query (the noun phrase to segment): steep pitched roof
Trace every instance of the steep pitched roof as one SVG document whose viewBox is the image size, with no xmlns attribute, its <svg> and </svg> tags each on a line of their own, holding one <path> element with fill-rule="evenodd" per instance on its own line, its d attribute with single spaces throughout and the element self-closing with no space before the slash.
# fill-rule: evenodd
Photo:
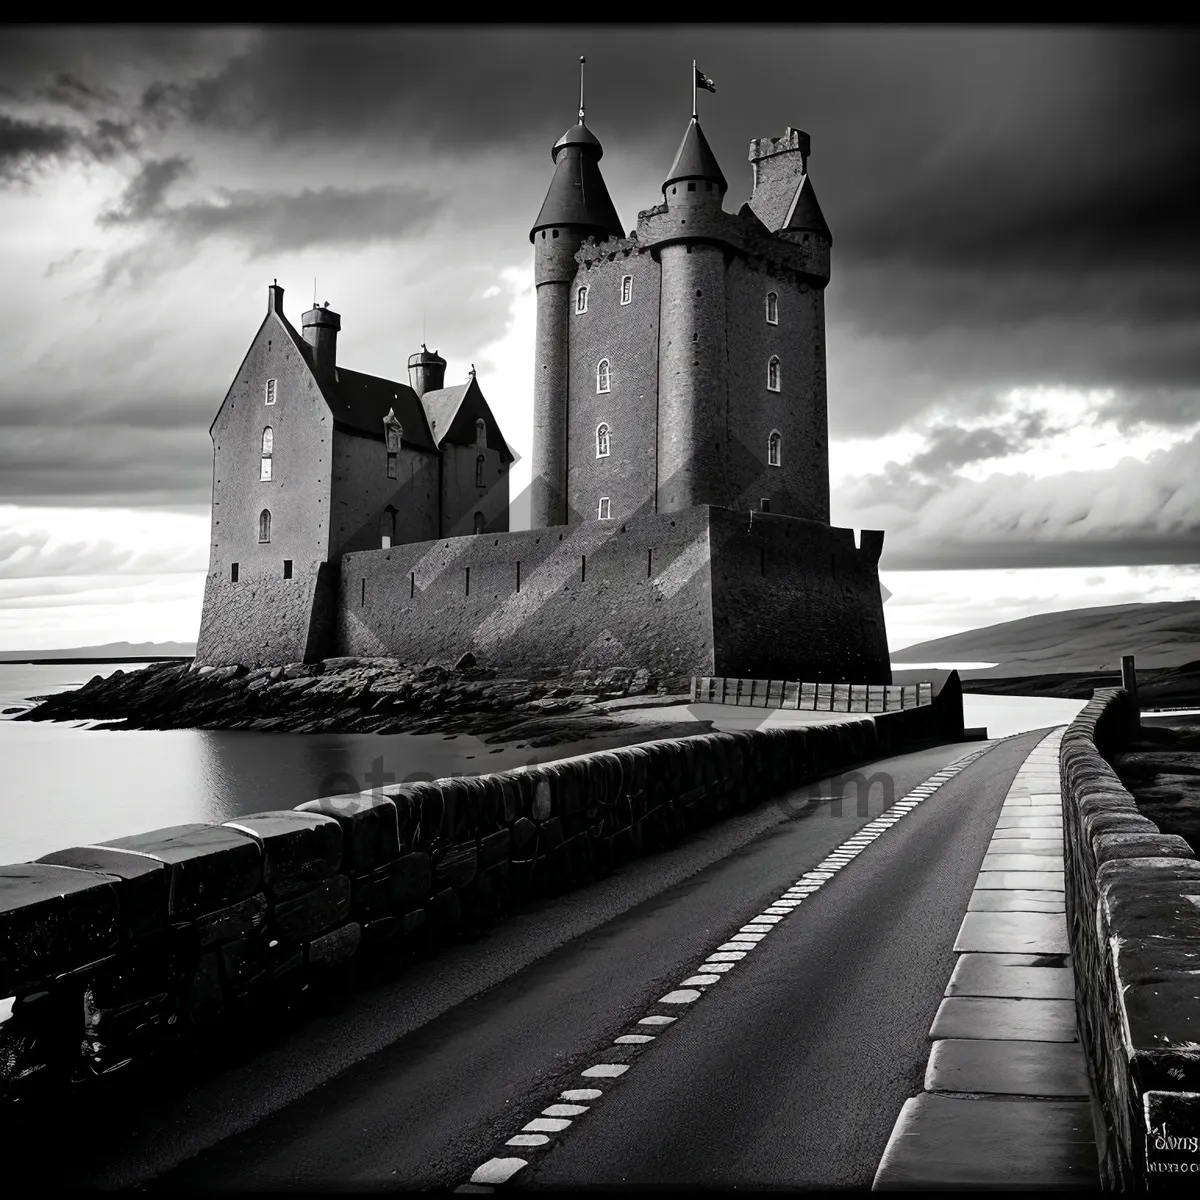
<svg viewBox="0 0 1200 1200">
<path fill-rule="evenodd" d="M 810 176 L 806 173 L 801 179 L 780 232 L 792 230 L 815 231 L 832 242 L 832 236 L 816 198 Z"/>
<path fill-rule="evenodd" d="M 565 225 L 576 226 L 592 234 L 622 236 L 622 227 L 598 166 L 602 151 L 599 140 L 581 122 L 562 136 L 552 150 L 555 169 L 547 194 L 530 234 L 531 241 L 539 230 L 552 226 Z"/>
<path fill-rule="evenodd" d="M 453 435 L 460 436 L 466 431 L 473 442 L 474 430 L 470 426 L 478 416 L 485 414 L 488 419 L 488 444 L 490 448 L 498 450 L 508 462 L 515 461 L 515 456 L 508 444 L 473 374 L 466 383 L 424 393 L 421 399 L 428 417 L 434 444 L 439 448 Z"/>
<path fill-rule="evenodd" d="M 673 183 L 682 180 L 693 179 L 713 182 L 718 184 L 723 194 L 728 186 L 709 144 L 698 122 L 693 116 L 686 130 L 669 173 L 663 185 L 663 191 Z"/>
<path fill-rule="evenodd" d="M 436 449 L 427 424 L 425 412 L 416 392 L 408 385 L 337 366 L 335 383 L 325 389 L 327 401 L 337 423 L 358 432 L 382 439 L 384 435 L 383 419 L 392 410 L 403 429 L 402 441 L 431 452 Z"/>
</svg>

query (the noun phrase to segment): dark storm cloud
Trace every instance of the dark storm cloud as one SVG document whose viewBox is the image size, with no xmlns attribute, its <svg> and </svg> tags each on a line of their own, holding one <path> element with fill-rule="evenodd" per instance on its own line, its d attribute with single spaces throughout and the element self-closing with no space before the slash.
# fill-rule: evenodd
<svg viewBox="0 0 1200 1200">
<path fill-rule="evenodd" d="M 72 158 L 84 157 L 99 161 L 109 161 L 132 147 L 134 135 L 131 126 L 122 122 L 105 119 L 95 122 L 90 129 L 79 129 L 68 125 L 43 121 L 27 120 L 0 113 L 0 183 L 30 182 L 40 170 Z"/>
<path fill-rule="evenodd" d="M 1054 425 L 1044 413 L 1021 414 L 1005 424 L 987 427 L 965 428 L 955 424 L 940 423 L 931 427 L 926 434 L 928 446 L 898 469 L 929 477 L 946 476 L 967 465 L 1021 453 L 1044 438 L 1066 432 L 1065 427 Z"/>
</svg>

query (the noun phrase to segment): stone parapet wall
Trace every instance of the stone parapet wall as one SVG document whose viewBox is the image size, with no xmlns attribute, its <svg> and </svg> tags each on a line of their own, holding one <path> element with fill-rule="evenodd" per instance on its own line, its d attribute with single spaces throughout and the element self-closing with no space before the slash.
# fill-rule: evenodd
<svg viewBox="0 0 1200 1200">
<path fill-rule="evenodd" d="M 353 981 L 362 965 L 391 967 L 481 929 L 519 906 L 591 882 L 621 863 L 670 846 L 690 833 L 743 808 L 840 770 L 933 740 L 950 739 L 934 705 L 839 724 L 704 735 L 642 744 L 504 773 L 392 786 L 373 792 L 331 797 L 216 825 L 190 824 L 58 852 L 0 870 L 0 1099 L 54 1102 L 67 1089 L 92 1086 L 113 1073 L 180 1063 L 180 1056 L 293 1011 L 303 1015 L 312 996 Z"/>
<path fill-rule="evenodd" d="M 912 708 L 933 703 L 933 683 L 926 682 L 904 685 L 842 684 L 762 679 L 716 677 L 692 677 L 690 692 L 692 701 L 800 711 L 858 712 L 874 713 Z"/>
<path fill-rule="evenodd" d="M 1121 749 L 1138 717 L 1134 701 L 1123 689 L 1100 689 L 1063 735 L 1060 756 L 1065 858 L 1066 912 L 1075 972 L 1078 1029 L 1087 1058 L 1096 1114 L 1096 1132 L 1103 1187 L 1122 1190 L 1195 1188 L 1200 1164 L 1200 864 L 1183 838 L 1164 834 L 1140 811 L 1106 759 Z"/>
</svg>

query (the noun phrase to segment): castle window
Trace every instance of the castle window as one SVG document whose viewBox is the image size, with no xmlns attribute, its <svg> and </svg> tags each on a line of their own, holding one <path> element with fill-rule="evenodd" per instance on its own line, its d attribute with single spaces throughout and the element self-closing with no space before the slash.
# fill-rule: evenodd
<svg viewBox="0 0 1200 1200">
<path fill-rule="evenodd" d="M 265 390 L 265 404 L 269 406 L 276 404 L 277 394 L 277 380 L 273 378 L 266 381 Z"/>
<path fill-rule="evenodd" d="M 230 581 L 234 583 L 238 582 L 239 576 L 239 564 L 236 562 L 232 562 L 230 570 Z"/>
<path fill-rule="evenodd" d="M 264 429 L 262 436 L 260 467 L 260 481 L 270 481 L 273 477 L 273 430 L 269 426 Z"/>
<path fill-rule="evenodd" d="M 485 518 L 481 512 L 475 512 L 473 520 L 473 530 L 475 534 L 483 534 L 485 525 Z"/>
<path fill-rule="evenodd" d="M 610 426 L 606 423 L 602 423 L 597 427 L 596 436 L 596 454 L 597 458 L 610 456 Z"/>
<path fill-rule="evenodd" d="M 597 393 L 608 393 L 610 389 L 610 365 L 608 359 L 602 359 L 598 364 L 596 370 L 596 385 Z"/>
<path fill-rule="evenodd" d="M 696 183 L 693 181 L 688 181 L 688 191 L 691 192 L 696 190 Z"/>
<path fill-rule="evenodd" d="M 769 498 L 761 498 L 760 503 L 760 512 L 770 512 L 770 502 Z"/>
<path fill-rule="evenodd" d="M 484 481 L 485 455 L 479 455 L 476 460 L 475 482 L 476 486 L 481 488 L 485 486 Z"/>
<path fill-rule="evenodd" d="M 381 548 L 386 549 L 392 546 L 395 535 L 395 527 L 396 509 L 389 504 L 380 516 L 380 542 Z"/>
<path fill-rule="evenodd" d="M 781 466 L 781 434 L 774 429 L 769 436 L 768 451 L 768 465 L 775 467 Z"/>
<path fill-rule="evenodd" d="M 476 446 L 482 446 L 486 444 L 487 432 L 485 419 L 476 419 Z"/>
<path fill-rule="evenodd" d="M 599 504 L 598 519 L 603 520 L 611 519 L 610 502 L 610 497 L 600 497 Z"/>
<path fill-rule="evenodd" d="M 774 325 L 778 325 L 778 296 L 776 292 L 772 291 L 767 293 L 766 300 L 766 320 L 768 324 Z"/>
<path fill-rule="evenodd" d="M 387 478 L 392 479 L 397 479 L 397 463 L 398 457 L 397 453 L 389 451 L 387 454 Z"/>
<path fill-rule="evenodd" d="M 581 314 L 587 311 L 588 290 L 587 286 L 581 286 L 577 289 L 576 300 L 576 313 Z"/>
<path fill-rule="evenodd" d="M 768 364 L 768 372 L 767 387 L 769 391 L 780 392 L 780 362 L 777 356 L 772 356 Z"/>
<path fill-rule="evenodd" d="M 260 543 L 269 543 L 271 539 L 271 516 L 270 511 L 265 509 L 260 513 L 259 520 L 259 534 L 258 539 Z"/>
<path fill-rule="evenodd" d="M 293 560 L 283 560 L 283 578 L 290 579 L 293 577 Z"/>
<path fill-rule="evenodd" d="M 632 286 L 632 276 L 628 275 L 622 277 L 621 284 L 621 296 L 620 303 L 625 306 L 631 302 Z"/>
</svg>

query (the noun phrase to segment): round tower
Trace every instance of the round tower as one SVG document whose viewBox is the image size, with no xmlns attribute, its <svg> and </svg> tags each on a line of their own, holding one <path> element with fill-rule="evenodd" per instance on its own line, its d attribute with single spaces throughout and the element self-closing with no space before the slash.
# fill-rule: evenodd
<svg viewBox="0 0 1200 1200">
<path fill-rule="evenodd" d="M 697 120 L 693 115 L 662 189 L 670 215 L 678 214 L 680 234 L 695 229 L 696 240 L 675 240 L 661 247 L 661 313 L 657 452 L 658 456 L 657 510 L 678 511 L 699 504 L 727 505 L 724 463 L 730 448 L 721 446 L 727 399 L 727 344 L 725 310 L 725 253 L 720 244 L 703 240 L 706 213 L 719 214 L 727 184 Z"/>
<path fill-rule="evenodd" d="M 533 454 L 531 477 L 531 528 L 567 524 L 567 470 L 569 319 L 573 300 L 571 292 L 577 269 L 575 256 L 585 237 L 622 236 L 621 226 L 597 164 L 603 153 L 599 140 L 585 126 L 581 107 L 580 120 L 551 148 L 555 171 L 545 200 L 529 236 L 535 248 L 535 282 L 537 297 Z"/>
<path fill-rule="evenodd" d="M 302 334 L 306 343 L 312 347 L 314 375 L 322 382 L 332 382 L 335 375 L 337 334 L 340 330 L 340 315 L 329 309 L 327 301 L 323 308 L 317 306 L 302 315 Z"/>
<path fill-rule="evenodd" d="M 444 379 L 447 362 L 434 351 L 429 351 L 426 345 L 422 344 L 421 351 L 411 356 L 408 361 L 410 385 L 419 397 L 427 392 L 441 390 L 444 386 Z"/>
</svg>

